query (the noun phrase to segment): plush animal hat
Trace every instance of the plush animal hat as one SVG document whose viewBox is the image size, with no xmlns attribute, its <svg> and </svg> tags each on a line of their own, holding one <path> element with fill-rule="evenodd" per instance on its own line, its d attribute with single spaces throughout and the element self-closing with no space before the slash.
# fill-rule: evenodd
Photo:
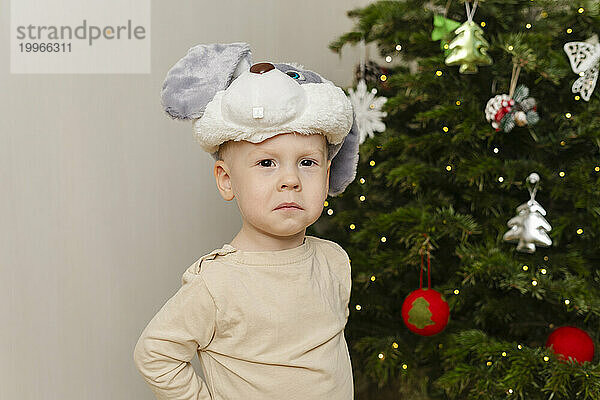
<svg viewBox="0 0 600 400">
<path fill-rule="evenodd" d="M 359 136 L 353 108 L 343 90 L 318 74 L 295 63 L 273 63 L 265 62 L 252 64 L 250 46 L 245 43 L 203 44 L 192 47 L 168 72 L 162 88 L 162 105 L 167 114 L 175 119 L 192 120 L 196 139 L 202 147 L 216 159 L 219 146 L 229 140 L 258 143 L 281 133 L 322 134 L 327 138 L 328 156 L 332 160 L 329 183 L 329 196 L 337 196 L 355 179 L 358 158 Z"/>
</svg>

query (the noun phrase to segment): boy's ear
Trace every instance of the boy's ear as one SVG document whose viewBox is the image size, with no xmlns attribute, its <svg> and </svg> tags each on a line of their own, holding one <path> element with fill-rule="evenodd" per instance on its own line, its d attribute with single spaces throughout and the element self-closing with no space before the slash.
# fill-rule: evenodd
<svg viewBox="0 0 600 400">
<path fill-rule="evenodd" d="M 213 171 L 216 180 L 216 184 L 219 191 L 224 200 L 231 201 L 235 196 L 232 187 L 230 172 L 229 166 L 222 160 L 216 160 Z"/>
</svg>

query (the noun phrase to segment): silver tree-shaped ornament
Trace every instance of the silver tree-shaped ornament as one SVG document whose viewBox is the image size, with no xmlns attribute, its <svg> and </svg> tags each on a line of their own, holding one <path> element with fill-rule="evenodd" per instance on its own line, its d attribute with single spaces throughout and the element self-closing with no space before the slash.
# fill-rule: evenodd
<svg viewBox="0 0 600 400">
<path fill-rule="evenodd" d="M 547 233 L 551 231 L 551 227 L 544 217 L 547 213 L 542 206 L 535 200 L 535 196 L 540 178 L 538 174 L 534 172 L 529 175 L 526 181 L 531 198 L 528 202 L 521 205 L 517 208 L 517 215 L 509 220 L 507 224 L 510 229 L 503 236 L 503 240 L 509 242 L 518 242 L 517 251 L 529 253 L 534 253 L 537 246 L 548 247 L 553 243 Z M 529 184 L 534 184 L 533 191 Z"/>
</svg>

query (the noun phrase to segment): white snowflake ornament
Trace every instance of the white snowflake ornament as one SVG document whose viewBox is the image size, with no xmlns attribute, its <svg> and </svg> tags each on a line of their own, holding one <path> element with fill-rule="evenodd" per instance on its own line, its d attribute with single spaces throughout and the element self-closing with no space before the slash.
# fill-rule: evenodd
<svg viewBox="0 0 600 400">
<path fill-rule="evenodd" d="M 600 44 L 598 40 L 598 35 L 594 34 L 593 36 L 584 42 L 569 42 L 564 44 L 564 49 L 569 59 L 573 72 L 581 76 L 573 83 L 572 90 L 573 93 L 580 93 L 583 100 L 588 102 L 596 85 L 600 68 Z"/>
<path fill-rule="evenodd" d="M 374 131 L 381 132 L 385 131 L 386 125 L 380 120 L 387 116 L 387 112 L 381 111 L 382 106 L 386 103 L 387 97 L 376 97 L 374 93 L 367 90 L 367 84 L 362 78 L 357 84 L 356 91 L 351 88 L 348 89 L 349 93 L 348 97 L 352 104 L 355 114 L 357 126 L 360 136 L 359 143 L 362 144 L 367 136 L 373 137 Z"/>
</svg>

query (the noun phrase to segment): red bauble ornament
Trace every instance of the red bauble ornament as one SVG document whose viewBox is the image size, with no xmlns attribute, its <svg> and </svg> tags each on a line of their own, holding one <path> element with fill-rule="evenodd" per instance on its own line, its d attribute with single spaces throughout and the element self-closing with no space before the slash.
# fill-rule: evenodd
<svg viewBox="0 0 600 400">
<path fill-rule="evenodd" d="M 555 329 L 549 336 L 546 344 L 546 348 L 552 346 L 554 352 L 561 356 L 566 360 L 570 357 L 580 363 L 587 361 L 592 361 L 594 354 L 594 343 L 590 336 L 584 331 L 578 328 L 571 326 L 566 326 Z"/>
<path fill-rule="evenodd" d="M 417 289 L 409 294 L 402 305 L 402 317 L 408 329 L 417 334 L 424 336 L 431 336 L 443 331 L 449 321 L 449 306 L 440 293 L 432 289 Z"/>
</svg>

